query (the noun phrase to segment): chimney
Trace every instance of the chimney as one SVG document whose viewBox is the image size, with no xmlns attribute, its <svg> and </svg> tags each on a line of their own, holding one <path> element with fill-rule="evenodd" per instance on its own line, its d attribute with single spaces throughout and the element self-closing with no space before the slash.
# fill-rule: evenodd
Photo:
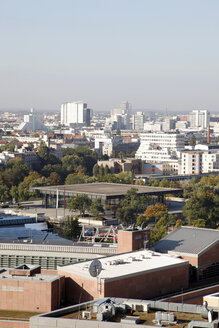
<svg viewBox="0 0 219 328">
<path fill-rule="evenodd" d="M 210 125 L 208 125 L 208 129 L 207 138 L 207 144 L 210 144 Z"/>
</svg>

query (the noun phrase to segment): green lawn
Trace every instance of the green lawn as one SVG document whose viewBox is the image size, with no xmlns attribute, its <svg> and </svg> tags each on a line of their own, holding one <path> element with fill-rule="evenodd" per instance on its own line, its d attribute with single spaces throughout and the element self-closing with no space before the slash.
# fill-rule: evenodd
<svg viewBox="0 0 219 328">
<path fill-rule="evenodd" d="M 17 319 L 25 320 L 29 320 L 30 317 L 36 315 L 40 314 L 39 313 L 33 312 L 14 311 L 0 310 L 0 319 L 16 320 Z"/>
</svg>

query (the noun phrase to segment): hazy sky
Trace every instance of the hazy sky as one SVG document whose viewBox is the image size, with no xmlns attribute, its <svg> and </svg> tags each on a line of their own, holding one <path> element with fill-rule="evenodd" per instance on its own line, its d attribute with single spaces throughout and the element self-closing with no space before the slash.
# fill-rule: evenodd
<svg viewBox="0 0 219 328">
<path fill-rule="evenodd" d="M 121 101 L 128 100 L 133 104 L 133 108 L 165 109 L 187 111 L 197 108 L 201 108 L 219 111 L 219 0 L 0 0 L 0 109 L 22 108 L 26 109 L 32 106 L 38 109 L 59 109 L 62 102 L 84 100 L 92 109 L 103 110 L 118 107 Z"/>
</svg>

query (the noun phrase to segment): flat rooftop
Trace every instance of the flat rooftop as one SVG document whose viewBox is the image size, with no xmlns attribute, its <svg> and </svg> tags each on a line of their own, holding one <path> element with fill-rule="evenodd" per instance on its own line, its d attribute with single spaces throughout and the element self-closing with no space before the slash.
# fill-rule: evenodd
<svg viewBox="0 0 219 328">
<path fill-rule="evenodd" d="M 41 273 L 30 276 L 14 275 L 9 274 L 9 270 L 12 270 L 9 268 L 0 268 L 0 279 L 3 280 L 11 280 L 15 281 L 16 280 L 23 281 L 48 282 L 52 282 L 60 278 L 62 276 L 55 274 L 43 274 Z"/>
<path fill-rule="evenodd" d="M 107 198 L 112 197 L 117 197 L 115 196 L 121 197 L 125 195 L 127 191 L 131 189 L 131 188 L 135 188 L 138 194 L 159 195 L 182 192 L 182 189 L 176 188 L 163 188 L 159 187 L 141 186 L 128 184 L 106 183 L 91 183 L 83 184 L 63 185 L 51 186 L 39 187 L 35 187 L 31 188 L 31 191 L 43 194 L 51 194 L 56 195 L 58 190 L 59 195 L 60 194 L 70 195 L 74 195 L 81 194 L 93 195 Z"/>
<path fill-rule="evenodd" d="M 102 270 L 98 277 L 104 280 L 109 280 L 123 277 L 134 276 L 143 273 L 147 273 L 155 271 L 172 267 L 180 266 L 189 262 L 169 255 L 165 255 L 147 250 L 140 251 L 112 256 L 99 259 L 102 265 Z M 64 266 L 57 267 L 60 271 L 77 275 L 96 280 L 89 273 L 89 267 L 92 261 L 83 262 Z"/>
</svg>

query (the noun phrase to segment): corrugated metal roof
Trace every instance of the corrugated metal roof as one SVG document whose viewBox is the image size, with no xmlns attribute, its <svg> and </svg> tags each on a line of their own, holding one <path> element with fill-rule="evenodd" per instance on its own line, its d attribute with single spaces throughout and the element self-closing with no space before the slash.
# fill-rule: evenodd
<svg viewBox="0 0 219 328">
<path fill-rule="evenodd" d="M 199 254 L 211 245 L 218 241 L 219 243 L 219 230 L 207 229 L 191 227 L 180 227 L 169 234 L 158 242 L 154 244 L 152 248 L 156 251 L 163 253 L 170 251 L 193 254 Z"/>
</svg>

